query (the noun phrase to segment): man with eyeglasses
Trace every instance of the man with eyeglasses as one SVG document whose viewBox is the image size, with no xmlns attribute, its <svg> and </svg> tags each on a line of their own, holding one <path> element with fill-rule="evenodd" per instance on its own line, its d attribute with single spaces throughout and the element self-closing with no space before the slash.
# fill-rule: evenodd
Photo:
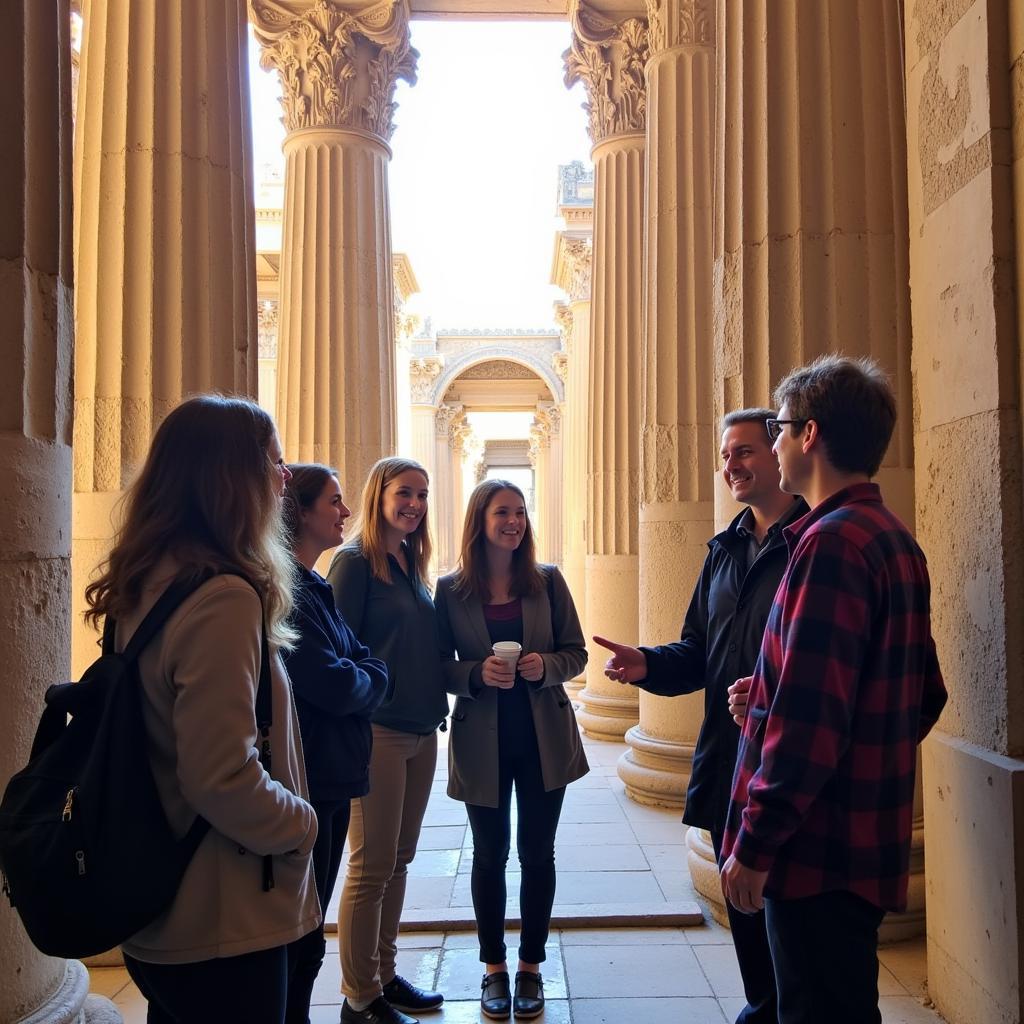
<svg viewBox="0 0 1024 1024">
<path fill-rule="evenodd" d="M 683 822 L 709 830 L 717 857 L 720 848 L 736 758 L 739 729 L 730 714 L 727 692 L 730 685 L 753 670 L 773 597 L 788 557 L 781 529 L 808 511 L 804 502 L 780 491 L 778 467 L 765 426 L 774 414 L 768 409 L 746 409 L 728 413 L 722 421 L 722 475 L 734 498 L 747 506 L 726 529 L 713 538 L 687 612 L 679 641 L 659 646 L 636 648 L 595 636 L 594 641 L 613 651 L 605 666 L 606 676 L 666 697 L 705 689 L 705 718 L 696 744 Z M 747 1002 L 736 1024 L 776 1024 L 776 990 L 763 913 L 750 917 L 727 906 Z M 741 706 L 742 695 L 732 698 Z"/>
<path fill-rule="evenodd" d="M 896 403 L 887 378 L 874 361 L 829 355 L 789 374 L 776 389 L 779 416 L 766 423 L 779 461 L 782 490 L 804 496 L 812 511 L 784 532 L 791 556 L 774 601 L 748 696 L 723 846 L 722 884 L 728 901 L 739 911 L 755 914 L 764 908 L 777 985 L 780 1024 L 867 1024 L 880 1021 L 877 985 L 877 931 L 885 912 L 906 906 L 917 745 L 935 723 L 947 699 L 930 630 L 929 581 L 924 555 L 905 526 L 882 503 L 880 491 L 870 480 L 878 470 L 895 426 Z"/>
</svg>

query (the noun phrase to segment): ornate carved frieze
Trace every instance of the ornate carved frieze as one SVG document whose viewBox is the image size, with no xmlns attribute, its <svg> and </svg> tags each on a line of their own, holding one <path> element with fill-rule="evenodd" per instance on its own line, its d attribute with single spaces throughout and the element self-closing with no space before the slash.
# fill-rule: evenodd
<svg viewBox="0 0 1024 1024">
<path fill-rule="evenodd" d="M 646 88 L 644 70 L 651 49 L 647 19 L 631 18 L 617 23 L 597 13 L 583 0 L 572 0 L 570 11 L 573 33 L 571 46 L 563 55 L 566 85 L 570 87 L 578 81 L 583 81 L 589 100 L 583 107 L 588 113 L 590 138 L 595 145 L 611 136 L 624 133 L 644 132 L 646 125 Z"/>
<path fill-rule="evenodd" d="M 258 357 L 262 359 L 273 359 L 277 357 L 277 345 L 279 318 L 279 304 L 277 299 L 263 299 L 258 304 Z"/>
<path fill-rule="evenodd" d="M 308 127 L 338 127 L 362 129 L 388 141 L 393 133 L 394 91 L 398 78 L 414 83 L 418 52 L 409 45 L 409 0 L 250 0 L 250 12 L 255 34 L 261 46 L 261 67 L 277 69 L 282 83 L 283 122 L 289 132 Z"/>
<path fill-rule="evenodd" d="M 441 372 L 444 364 L 443 360 L 437 357 L 428 356 L 410 359 L 409 369 L 411 389 L 411 401 L 416 404 L 431 404 L 434 383 Z"/>
<path fill-rule="evenodd" d="M 715 47 L 715 0 L 646 0 L 650 35 L 651 53 L 679 46 L 702 46 Z"/>
<path fill-rule="evenodd" d="M 488 360 L 469 367 L 458 375 L 460 380 L 471 379 L 487 380 L 532 379 L 537 376 L 530 368 L 509 360 Z"/>
</svg>

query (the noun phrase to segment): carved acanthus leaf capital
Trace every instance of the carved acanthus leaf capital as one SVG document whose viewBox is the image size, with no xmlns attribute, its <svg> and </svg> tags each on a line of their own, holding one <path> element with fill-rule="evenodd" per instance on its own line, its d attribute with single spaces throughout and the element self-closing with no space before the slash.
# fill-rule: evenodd
<svg viewBox="0 0 1024 1024">
<path fill-rule="evenodd" d="M 564 386 L 566 384 L 568 375 L 568 354 L 564 352 L 553 353 L 552 360 L 553 368 L 557 376 Z"/>
<path fill-rule="evenodd" d="M 282 83 L 283 122 L 289 132 L 308 127 L 338 127 L 362 129 L 388 141 L 393 133 L 394 91 L 398 78 L 414 83 L 418 52 L 409 45 L 409 0 L 250 0 L 250 15 L 261 50 L 261 67 L 277 69 Z"/>
<path fill-rule="evenodd" d="M 279 321 L 279 303 L 277 299 L 264 299 L 259 301 L 257 309 L 258 313 L 257 333 L 258 337 L 258 357 L 264 359 L 271 359 L 276 358 Z"/>
<path fill-rule="evenodd" d="M 715 47 L 715 0 L 646 0 L 650 30 L 650 47 L 652 53 L 680 46 L 700 46 Z"/>
<path fill-rule="evenodd" d="M 573 0 L 571 5 L 572 45 L 563 55 L 566 85 L 570 87 L 577 81 L 583 81 L 589 100 L 583 107 L 588 113 L 590 138 L 595 145 L 612 135 L 645 131 L 647 98 L 644 68 L 651 50 L 647 19 L 631 18 L 617 24 L 590 9 L 585 0 Z"/>
<path fill-rule="evenodd" d="M 442 371 L 444 363 L 440 357 L 431 356 L 410 359 L 409 367 L 411 394 L 411 402 L 418 404 L 430 404 L 435 381 Z"/>
<path fill-rule="evenodd" d="M 583 301 L 590 298 L 591 290 L 591 279 L 593 248 L 593 242 L 591 237 L 568 240 L 565 249 L 567 262 L 571 269 L 571 279 L 569 291 L 570 301 Z"/>
</svg>

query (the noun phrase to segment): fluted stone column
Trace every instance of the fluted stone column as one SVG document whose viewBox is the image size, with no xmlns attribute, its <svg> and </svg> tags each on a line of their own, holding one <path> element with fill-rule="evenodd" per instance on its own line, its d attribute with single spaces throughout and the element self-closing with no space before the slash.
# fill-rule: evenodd
<svg viewBox="0 0 1024 1024">
<path fill-rule="evenodd" d="M 1024 1019 L 1024 830 L 1024 500 L 1021 475 L 1024 324 L 1024 11 L 1019 3 L 947 5 L 936 0 L 918 0 L 906 11 L 907 127 L 918 535 L 929 560 L 932 588 L 932 623 L 950 702 L 923 749 L 925 781 L 928 989 L 937 1009 L 950 1024 L 993 1024 Z"/>
<path fill-rule="evenodd" d="M 394 312 L 388 182 L 394 87 L 399 77 L 413 82 L 417 53 L 409 46 L 408 0 L 249 0 L 255 34 L 262 47 L 261 65 L 278 70 L 283 88 L 286 163 L 280 289 L 278 420 L 287 457 L 336 465 L 347 490 L 359 489 L 372 462 L 393 451 L 395 435 Z"/>
<path fill-rule="evenodd" d="M 563 325 L 563 344 L 566 352 L 565 409 L 562 428 L 563 456 L 563 572 L 572 595 L 586 636 L 592 635 L 587 614 L 585 576 L 588 531 L 587 512 L 588 447 L 590 424 L 589 394 L 591 275 L 593 246 L 591 237 L 568 239 L 563 246 L 560 272 L 554 281 L 569 295 Z M 566 683 L 566 688 L 575 695 L 585 686 L 585 673 Z"/>
<path fill-rule="evenodd" d="M 434 468 L 430 489 L 430 506 L 434 511 L 435 521 L 431 524 L 437 572 L 441 574 L 451 571 L 457 562 L 463 522 L 451 514 L 456 496 L 456 488 L 461 486 L 461 467 L 457 462 L 454 451 L 454 438 L 465 415 L 462 405 L 441 403 L 436 410 L 434 435 L 435 445 Z"/>
<path fill-rule="evenodd" d="M 640 367 L 636 342 L 642 334 L 642 272 L 644 213 L 645 94 L 643 68 L 648 54 L 647 20 L 634 18 L 618 23 L 606 18 L 583 0 L 573 0 L 570 11 L 573 30 L 573 43 L 566 55 L 566 82 L 584 81 L 595 168 L 595 194 L 592 316 L 588 398 L 591 419 L 588 450 L 586 600 L 588 634 L 598 633 L 630 643 L 637 642 Z M 619 740 L 638 720 L 637 690 L 605 679 L 602 669 L 605 659 L 600 648 L 592 647 L 577 720 L 590 736 Z"/>
<path fill-rule="evenodd" d="M 886 500 L 911 527 L 914 523 L 913 408 L 911 397 L 905 125 L 899 6 L 868 0 L 824 0 L 820 2 L 723 0 L 717 34 L 722 56 L 717 102 L 715 265 L 714 419 L 732 408 L 769 404 L 772 388 L 792 368 L 830 351 L 874 356 L 892 376 L 899 405 L 897 428 L 878 479 Z M 915 828 L 910 905 L 907 916 L 886 919 L 880 932 L 883 941 L 903 936 L 923 923 L 921 833 Z M 717 527 L 724 526 L 732 503 L 716 499 Z"/>
<path fill-rule="evenodd" d="M 713 343 L 712 230 L 715 58 L 715 0 L 653 0 L 649 4 L 651 55 L 647 65 L 647 208 L 644 347 L 640 360 L 642 372 L 639 551 L 640 642 L 653 645 L 676 639 L 713 532 L 713 484 L 716 450 L 713 422 Z M 640 692 L 640 723 L 625 735 L 630 748 L 620 759 L 618 770 L 629 795 L 640 802 L 681 808 L 691 771 L 693 753 L 703 716 L 703 693 L 670 698 Z M 671 559 L 672 571 L 665 572 L 666 559 Z"/>
<path fill-rule="evenodd" d="M 561 470 L 562 457 L 560 431 L 560 420 L 557 407 L 545 406 L 538 409 L 530 430 L 530 460 L 534 470 L 534 526 L 538 549 L 538 557 L 545 562 L 559 563 L 561 555 L 561 503 L 562 499 Z"/>
<path fill-rule="evenodd" d="M 0 468 L 5 482 L 0 496 L 0 644 L 4 652 L 0 681 L 0 702 L 4 709 L 4 742 L 0 748 L 0 791 L 27 760 L 47 685 L 69 678 L 71 602 L 72 360 L 73 349 L 71 184 L 72 146 L 70 21 L 68 4 L 18 0 L 6 6 L 0 50 L 0 131 L 11 144 L 0 167 L 0 302 L 5 313 L 2 339 L 3 383 L 0 387 Z M 88 999 L 88 974 L 82 963 L 42 955 L 32 944 L 5 898 L 0 913 L 0 1020 L 66 1023 L 92 1020 L 102 1005 L 114 1021 L 120 1018 L 108 1000 Z"/>
<path fill-rule="evenodd" d="M 89 574 L 110 548 L 116 502 L 146 453 L 153 431 L 166 413 L 190 393 L 214 389 L 255 395 L 257 389 L 254 218 L 245 3 L 241 0 L 197 5 L 181 0 L 86 0 L 75 143 L 75 224 L 76 296 L 73 567 L 74 593 L 73 661 L 76 673 L 93 659 L 95 635 L 81 626 L 82 594 Z"/>
</svg>

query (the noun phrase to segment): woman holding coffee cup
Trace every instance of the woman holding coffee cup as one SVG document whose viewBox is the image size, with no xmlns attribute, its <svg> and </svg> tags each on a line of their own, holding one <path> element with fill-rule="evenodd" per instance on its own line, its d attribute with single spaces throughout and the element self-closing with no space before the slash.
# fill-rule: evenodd
<svg viewBox="0 0 1024 1024">
<path fill-rule="evenodd" d="M 578 617 L 565 581 L 555 566 L 537 564 L 533 535 L 522 490 L 507 480 L 486 480 L 471 493 L 466 514 L 458 570 L 438 581 L 435 600 L 447 689 L 459 697 L 452 713 L 448 795 L 465 803 L 473 835 L 472 893 L 482 960 L 486 967 L 482 983 L 481 1010 L 490 1019 L 529 1018 L 543 1013 L 544 1001 L 540 964 L 544 959 L 555 889 L 554 841 L 566 785 L 589 771 L 572 707 L 562 684 L 581 672 L 588 659 Z M 522 924 L 514 998 L 510 990 L 504 935 L 506 894 L 505 869 L 511 845 L 511 800 L 514 787 L 517 805 L 517 847 L 522 873 L 520 900 Z"/>
</svg>

